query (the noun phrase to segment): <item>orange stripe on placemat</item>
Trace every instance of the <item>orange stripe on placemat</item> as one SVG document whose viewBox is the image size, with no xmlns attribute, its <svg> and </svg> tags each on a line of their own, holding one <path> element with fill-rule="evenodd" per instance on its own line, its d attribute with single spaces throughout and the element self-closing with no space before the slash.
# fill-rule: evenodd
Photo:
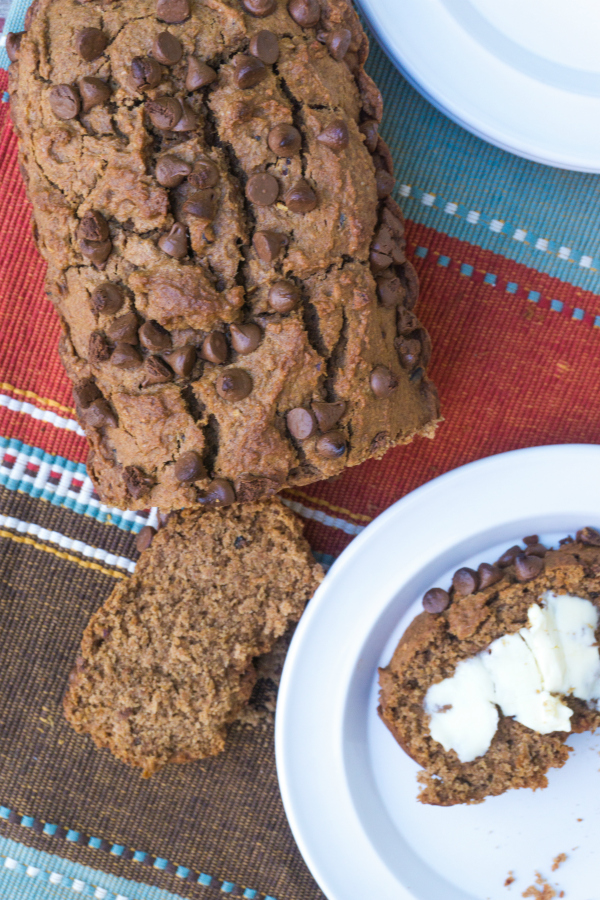
<svg viewBox="0 0 600 900">
<path fill-rule="evenodd" d="M 18 388 L 8 383 L 0 382 L 0 391 L 16 398 L 22 398 L 32 403 L 40 409 L 47 408 L 58 411 L 65 414 L 71 418 L 75 418 L 75 408 L 64 406 L 52 399 L 39 396 L 35 392 Z"/>
<path fill-rule="evenodd" d="M 31 538 L 18 535 L 0 528 L 0 538 L 6 539 L 16 543 L 28 545 L 40 551 L 42 551 L 63 560 L 76 564 L 81 567 L 99 572 L 105 575 L 118 579 L 125 579 L 128 575 L 103 567 L 96 563 L 84 560 L 74 555 L 53 548 L 34 540 Z"/>
</svg>

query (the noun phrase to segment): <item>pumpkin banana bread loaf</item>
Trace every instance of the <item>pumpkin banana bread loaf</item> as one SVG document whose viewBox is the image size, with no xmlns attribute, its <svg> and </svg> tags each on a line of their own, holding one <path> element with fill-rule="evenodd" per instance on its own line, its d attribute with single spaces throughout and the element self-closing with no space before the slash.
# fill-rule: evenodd
<svg viewBox="0 0 600 900">
<path fill-rule="evenodd" d="M 149 775 L 170 762 L 181 763 L 215 754 L 224 748 L 227 726 L 237 718 L 250 696 L 256 677 L 252 658 L 267 653 L 292 622 L 297 621 L 323 576 L 304 539 L 300 522 L 277 498 L 222 509 L 175 512 L 142 554 L 132 577 L 118 584 L 106 602 L 90 620 L 64 702 L 66 717 L 77 731 L 89 733 L 97 745 Z"/>
<path fill-rule="evenodd" d="M 565 743 L 572 732 L 592 731 L 600 726 L 600 660 L 598 649 L 600 638 L 600 532 L 587 527 L 557 550 L 547 552 L 534 535 L 526 539 L 526 547 L 513 546 L 495 565 L 482 564 L 477 571 L 465 568 L 456 572 L 450 592 L 435 587 L 424 596 L 425 611 L 414 619 L 401 639 L 388 666 L 380 670 L 380 716 L 403 749 L 425 770 L 419 774 L 421 802 L 443 806 L 478 802 L 512 788 L 545 788 L 547 769 L 564 765 L 571 749 Z"/>
<path fill-rule="evenodd" d="M 439 413 L 435 390 L 426 375 L 431 342 L 413 312 L 418 292 L 417 276 L 406 255 L 402 212 L 390 196 L 394 183 L 390 153 L 377 133 L 382 111 L 381 95 L 362 68 L 369 48 L 355 12 L 344 0 L 44 0 L 34 0 L 24 34 L 9 36 L 11 112 L 20 140 L 22 170 L 33 207 L 37 244 L 47 263 L 47 290 L 64 327 L 60 352 L 73 383 L 77 414 L 90 443 L 88 470 L 102 500 L 117 507 L 170 509 L 258 499 L 286 487 L 323 479 L 420 435 L 432 437 Z"/>
</svg>

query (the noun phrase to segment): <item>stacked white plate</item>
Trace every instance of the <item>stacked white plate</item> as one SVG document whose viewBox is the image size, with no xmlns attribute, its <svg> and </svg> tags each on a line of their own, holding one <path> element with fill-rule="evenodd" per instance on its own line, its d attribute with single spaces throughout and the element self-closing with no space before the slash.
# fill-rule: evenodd
<svg viewBox="0 0 600 900">
<path fill-rule="evenodd" d="M 357 0 L 379 40 L 396 65 L 422 94 L 452 119 L 480 137 L 508 151 L 548 165 L 600 173 L 600 3 L 596 0 Z"/>
<path fill-rule="evenodd" d="M 564 896 L 569 900 L 600 900 L 598 838 L 600 831 L 600 735 L 574 734 L 568 742 L 575 750 L 564 767 L 548 772 L 549 785 L 544 791 L 514 790 L 476 805 L 447 808 L 424 806 L 417 801 L 417 765 L 402 751 L 377 716 L 378 668 L 387 664 L 406 625 L 420 611 L 423 592 L 434 585 L 449 586 L 454 569 L 493 560 L 527 534 L 538 533 L 549 546 L 584 525 L 600 526 L 600 447 L 579 445 L 535 448 L 508 453 L 465 466 L 435 480 L 408 495 L 375 520 L 338 559 L 301 619 L 286 661 L 278 701 L 276 724 L 276 752 L 282 798 L 296 840 L 313 874 L 330 900 L 510 900 L 535 887 L 538 871 L 552 887 L 543 897 Z M 567 858 L 557 871 L 551 865 L 563 853 Z"/>
</svg>

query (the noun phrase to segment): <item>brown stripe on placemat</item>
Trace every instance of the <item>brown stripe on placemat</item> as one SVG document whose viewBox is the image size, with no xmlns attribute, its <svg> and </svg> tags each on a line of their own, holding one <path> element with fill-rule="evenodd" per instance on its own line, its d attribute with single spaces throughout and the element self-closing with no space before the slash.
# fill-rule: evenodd
<svg viewBox="0 0 600 900">
<path fill-rule="evenodd" d="M 74 733 L 62 716 L 62 698 L 85 624 L 116 584 L 113 576 L 36 548 L 30 544 L 0 537 L 0 805 L 12 810 L 10 820 L 0 823 L 0 833 L 36 847 L 124 877 L 154 884 L 184 896 L 203 898 L 217 895 L 223 881 L 246 887 L 282 900 L 315 900 L 322 897 L 299 855 L 286 822 L 278 790 L 274 761 L 272 723 L 264 718 L 257 727 L 236 725 L 232 730 L 226 751 L 217 757 L 184 766 L 168 767 L 147 781 L 103 751 L 98 751 L 89 738 Z M 1 512 L 77 538 L 120 555 L 131 555 L 132 537 L 115 528 L 7 491 L 0 491 Z M 60 826 L 54 837 L 40 834 L 44 822 Z M 197 883 L 201 871 L 214 877 L 209 888 Z M 178 866 L 191 870 L 193 880 L 185 880 L 175 874 Z M 18 825 L 23 816 L 33 817 L 35 828 Z M 110 852 L 114 844 L 125 848 L 122 858 Z M 143 862 L 132 859 L 135 850 L 147 854 Z M 69 830 L 81 833 L 77 840 L 66 840 Z M 164 869 L 155 868 L 156 858 L 168 861 Z M 89 837 L 97 838 L 98 849 L 89 846 Z"/>
</svg>

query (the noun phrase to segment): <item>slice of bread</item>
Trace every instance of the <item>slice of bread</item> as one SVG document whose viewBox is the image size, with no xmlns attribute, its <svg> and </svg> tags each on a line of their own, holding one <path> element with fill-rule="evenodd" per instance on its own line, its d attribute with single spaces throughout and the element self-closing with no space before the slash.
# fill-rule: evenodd
<svg viewBox="0 0 600 900">
<path fill-rule="evenodd" d="M 249 698 L 256 678 L 252 659 L 267 652 L 292 622 L 296 622 L 323 577 L 302 534 L 301 523 L 278 499 L 204 512 L 187 510 L 172 515 L 143 554 L 132 577 L 120 583 L 87 625 L 64 703 L 65 715 L 76 731 L 89 733 L 99 747 L 106 748 L 125 763 L 141 767 L 146 777 L 170 762 L 182 763 L 215 754 L 224 749 L 227 726 L 234 721 Z"/>
<path fill-rule="evenodd" d="M 487 566 L 488 576 L 498 580 L 479 590 L 477 573 L 464 569 L 457 571 L 444 609 L 437 613 L 423 612 L 414 619 L 402 637 L 388 666 L 380 670 L 380 716 L 400 745 L 425 770 L 417 776 L 422 788 L 418 797 L 424 803 L 444 806 L 480 802 L 487 796 L 501 794 L 511 788 L 541 788 L 547 785 L 546 771 L 564 765 L 571 749 L 565 744 L 570 732 L 539 733 L 499 711 L 498 727 L 487 752 L 469 762 L 461 762 L 455 750 L 446 750 L 430 734 L 430 718 L 424 707 L 426 694 L 431 686 L 453 676 L 460 662 L 474 657 L 498 639 L 528 626 L 528 609 L 534 604 L 542 605 L 542 596 L 547 590 L 559 595 L 570 594 L 588 600 L 600 611 L 600 533 L 588 527 L 577 534 L 577 539 L 544 554 L 544 549 L 534 543 L 539 563 L 532 563 L 524 547 L 518 556 L 514 547 L 501 559 L 498 567 Z M 567 694 L 560 699 L 572 710 L 571 733 L 592 730 L 600 725 L 600 715 L 594 705 Z M 443 606 L 443 590 L 432 600 Z M 425 595 L 424 606 L 432 606 L 431 599 Z"/>
</svg>

